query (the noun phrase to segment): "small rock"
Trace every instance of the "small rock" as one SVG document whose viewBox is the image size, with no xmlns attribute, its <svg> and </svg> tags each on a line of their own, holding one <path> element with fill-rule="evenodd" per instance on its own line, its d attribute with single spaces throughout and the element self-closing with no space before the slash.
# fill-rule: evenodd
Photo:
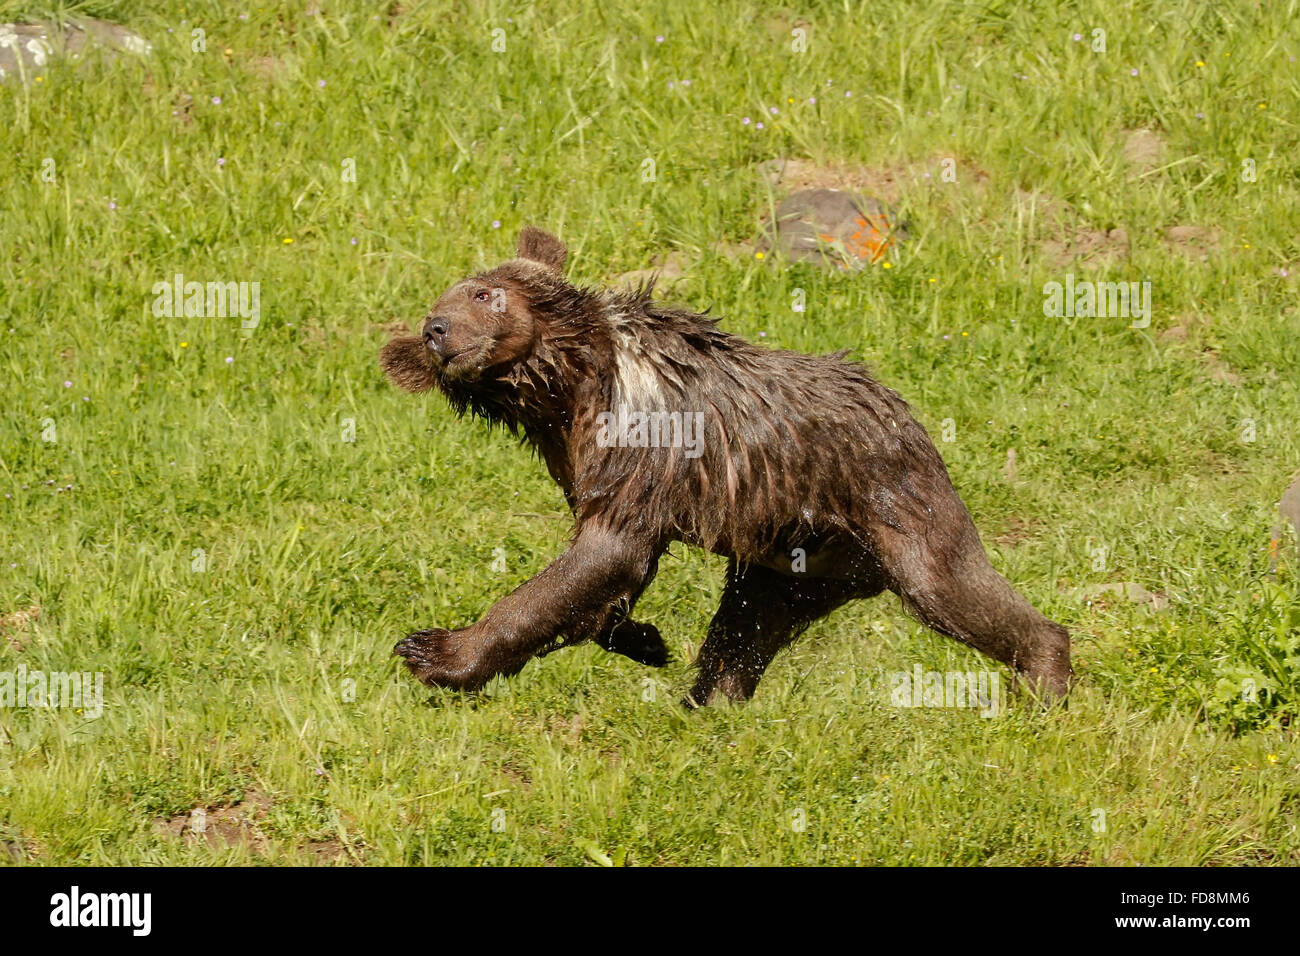
<svg viewBox="0 0 1300 956">
<path fill-rule="evenodd" d="M 1125 599 L 1132 603 L 1150 606 L 1154 611 L 1164 611 L 1170 603 L 1164 594 L 1153 592 L 1134 582 L 1119 582 L 1098 585 L 1083 589 L 1082 595 L 1090 601 L 1111 596 Z"/>
<path fill-rule="evenodd" d="M 1298 542 L 1300 539 L 1300 474 L 1295 479 L 1282 495 L 1279 506 L 1280 512 L 1285 519 L 1290 522 L 1296 534 Z"/>
<path fill-rule="evenodd" d="M 634 289 L 654 279 L 669 286 L 682 278 L 689 263 L 684 254 L 675 251 L 663 256 L 657 257 L 654 265 L 650 268 L 630 271 L 616 276 L 614 282 Z"/>
</svg>

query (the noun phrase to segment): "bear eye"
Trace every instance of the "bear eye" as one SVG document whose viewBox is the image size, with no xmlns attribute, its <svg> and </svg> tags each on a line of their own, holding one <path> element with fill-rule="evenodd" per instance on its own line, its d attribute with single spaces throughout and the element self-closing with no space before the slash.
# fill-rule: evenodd
<svg viewBox="0 0 1300 956">
<path fill-rule="evenodd" d="M 486 301 L 491 297 L 487 289 L 480 289 L 475 294 L 475 299 L 482 301 Z"/>
</svg>

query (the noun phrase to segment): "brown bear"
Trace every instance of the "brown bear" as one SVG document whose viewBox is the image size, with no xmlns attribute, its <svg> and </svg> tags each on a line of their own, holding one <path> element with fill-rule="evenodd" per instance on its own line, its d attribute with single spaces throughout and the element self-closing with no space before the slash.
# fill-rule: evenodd
<svg viewBox="0 0 1300 956">
<path fill-rule="evenodd" d="M 685 703 L 705 705 L 719 692 L 734 701 L 749 698 L 775 655 L 813 621 L 846 602 L 892 590 L 923 623 L 1010 666 L 1027 689 L 1044 701 L 1063 697 L 1071 679 L 1068 631 L 1033 608 L 995 569 L 932 441 L 898 394 L 874 380 L 864 366 L 837 355 L 815 356 L 757 346 L 719 329 L 714 318 L 664 306 L 651 299 L 652 284 L 633 292 L 578 288 L 564 279 L 565 247 L 557 237 L 528 226 L 519 237 L 517 258 L 453 285 L 424 317 L 422 335 L 396 338 L 382 349 L 381 364 L 396 386 L 418 393 L 437 387 L 460 415 L 467 411 L 523 435 L 563 490 L 576 524 L 570 546 L 550 566 L 495 604 L 479 622 L 457 630 L 429 629 L 408 635 L 395 649 L 416 677 L 428 685 L 473 690 L 556 648 L 589 640 L 645 663 L 662 665 L 669 656 L 656 628 L 628 616 L 671 542 L 681 541 L 729 558 L 725 591 L 696 662 L 699 675 Z"/>
</svg>

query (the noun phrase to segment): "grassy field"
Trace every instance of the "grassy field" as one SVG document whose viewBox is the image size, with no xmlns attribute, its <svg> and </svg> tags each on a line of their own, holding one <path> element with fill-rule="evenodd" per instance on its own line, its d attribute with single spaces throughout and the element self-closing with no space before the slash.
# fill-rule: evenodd
<svg viewBox="0 0 1300 956">
<path fill-rule="evenodd" d="M 0 707 L 0 861 L 36 863 L 1224 865 L 1300 863 L 1300 557 L 1276 504 L 1300 466 L 1300 43 L 1297 2 L 802 3 L 579 2 L 571 4 L 321 3 L 285 7 L 104 0 L 66 8 L 123 22 L 152 40 L 151 55 L 50 63 L 40 81 L 0 83 L 0 671 L 103 673 L 103 710 Z M 676 704 L 722 587 L 722 560 L 675 546 L 638 610 L 661 628 L 678 660 L 656 672 L 588 646 L 553 655 L 474 697 L 422 689 L 389 653 L 414 628 L 465 625 L 557 554 L 570 530 L 560 492 L 516 441 L 389 387 L 375 361 L 396 322 L 411 327 L 450 281 L 509 256 L 521 224 L 551 227 L 569 242 L 574 280 L 602 284 L 675 251 L 689 264 L 672 298 L 721 315 L 724 328 L 784 348 L 852 351 L 907 397 L 939 446 L 998 567 L 1041 609 L 1073 630 L 1079 684 L 1068 709 L 982 718 L 973 710 L 892 706 L 893 672 L 990 669 L 992 663 L 912 622 L 891 595 L 837 611 L 778 659 L 751 704 L 686 713 Z M 885 264 L 843 275 L 758 257 L 751 245 L 775 196 L 760 164 L 778 156 L 879 189 L 907 215 L 911 239 Z M 1043 285 L 1066 277 L 1151 282 L 1152 319 L 1045 317 Z M 154 286 L 188 280 L 259 283 L 261 319 L 154 315 Z M 41 17 L 46 5 L 0 0 L 0 21 Z M 1119 594 L 1132 582 L 1155 595 L 1161 607 Z"/>
</svg>

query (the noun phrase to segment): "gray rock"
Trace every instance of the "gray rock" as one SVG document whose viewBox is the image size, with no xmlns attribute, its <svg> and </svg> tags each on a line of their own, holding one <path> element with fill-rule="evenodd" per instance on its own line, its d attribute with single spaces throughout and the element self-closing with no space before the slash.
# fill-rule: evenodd
<svg viewBox="0 0 1300 956">
<path fill-rule="evenodd" d="M 78 59 L 87 48 L 94 45 L 114 53 L 121 52 L 144 55 L 152 51 L 152 45 L 138 34 L 118 24 L 94 18 L 77 18 L 60 22 L 46 21 L 26 24 L 0 23 L 0 82 L 14 76 L 24 82 L 43 73 L 50 59 L 61 56 Z"/>
<path fill-rule="evenodd" d="M 888 250 L 906 239 L 906 234 L 895 213 L 873 198 L 856 193 L 832 189 L 807 189 L 792 194 L 777 206 L 774 219 L 767 227 L 760 246 L 766 251 L 775 249 L 793 261 L 809 261 L 825 267 L 859 269 L 884 258 Z"/>
</svg>

